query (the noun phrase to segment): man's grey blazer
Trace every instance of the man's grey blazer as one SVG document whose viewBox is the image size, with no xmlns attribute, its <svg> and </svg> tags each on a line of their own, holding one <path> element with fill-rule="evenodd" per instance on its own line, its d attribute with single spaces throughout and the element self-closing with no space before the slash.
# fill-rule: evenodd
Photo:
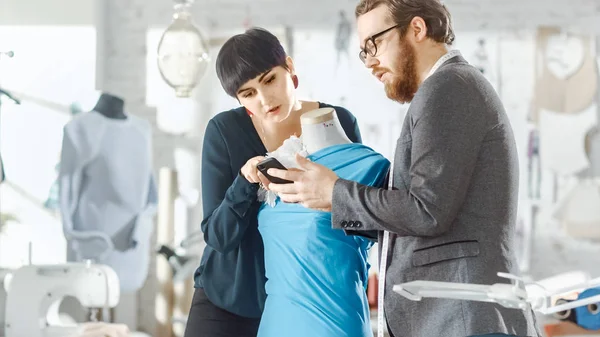
<svg viewBox="0 0 600 337">
<path fill-rule="evenodd" d="M 524 336 L 540 336 L 532 310 L 509 309 L 493 303 L 429 298 L 417 302 L 411 301 L 392 291 L 392 285 L 417 280 L 427 280 L 481 284 L 510 283 L 496 276 L 498 272 L 519 273 L 514 251 L 514 240 L 519 178 L 517 151 L 511 126 L 498 95 L 482 74 L 459 56 L 446 61 L 439 69 L 422 83 L 408 110 L 396 149 L 393 169 L 393 190 L 378 189 L 339 179 L 333 191 L 332 217 L 333 227 L 358 232 L 387 230 L 391 232 L 385 292 L 385 310 L 389 329 L 395 337 L 447 337 L 502 333 Z"/>
</svg>

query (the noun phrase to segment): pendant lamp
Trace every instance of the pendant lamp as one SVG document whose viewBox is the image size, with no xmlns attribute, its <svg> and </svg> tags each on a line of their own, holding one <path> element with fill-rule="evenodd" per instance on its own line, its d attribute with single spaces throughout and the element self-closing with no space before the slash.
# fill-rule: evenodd
<svg viewBox="0 0 600 337">
<path fill-rule="evenodd" d="M 162 36 L 158 46 L 157 55 L 157 62 L 160 73 L 165 82 L 174 89 L 177 97 L 190 97 L 191 92 L 204 74 L 210 61 L 208 45 L 199 29 L 193 24 L 190 10 L 193 0 L 175 0 L 173 20 Z"/>
</svg>

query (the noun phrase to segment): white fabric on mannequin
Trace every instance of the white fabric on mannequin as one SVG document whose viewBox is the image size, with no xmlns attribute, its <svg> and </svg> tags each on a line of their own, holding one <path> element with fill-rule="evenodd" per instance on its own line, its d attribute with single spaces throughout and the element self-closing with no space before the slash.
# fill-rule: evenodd
<svg viewBox="0 0 600 337">
<path fill-rule="evenodd" d="M 290 138 L 286 139 L 280 147 L 274 151 L 266 154 L 266 157 L 272 157 L 278 160 L 285 168 L 298 168 L 296 158 L 296 154 L 300 154 L 305 158 L 308 154 L 301 139 L 295 136 L 291 136 Z M 258 201 L 266 203 L 272 207 L 276 205 L 277 194 L 272 191 L 268 191 L 261 187 L 258 191 Z"/>
<path fill-rule="evenodd" d="M 345 133 L 338 118 L 334 108 L 329 107 L 316 109 L 305 113 L 301 116 L 302 137 L 290 136 L 279 148 L 272 152 L 267 153 L 266 157 L 272 157 L 277 159 L 285 168 L 298 168 L 295 156 L 297 153 L 305 157 L 315 152 L 330 146 L 349 143 L 352 143 Z M 276 193 L 261 188 L 258 192 L 258 200 L 266 203 L 272 207 L 275 206 L 277 196 Z"/>
<path fill-rule="evenodd" d="M 156 212 L 157 200 L 157 192 L 152 169 L 151 125 L 146 121 L 131 115 L 125 120 L 111 119 L 93 111 L 76 117 L 64 127 L 63 144 L 59 177 L 60 189 L 60 206 L 64 231 L 68 244 L 68 261 L 91 259 L 98 263 L 107 265 L 115 270 L 120 279 L 122 292 L 138 290 L 143 284 L 147 276 L 150 253 L 150 239 L 153 229 L 153 216 Z"/>
</svg>

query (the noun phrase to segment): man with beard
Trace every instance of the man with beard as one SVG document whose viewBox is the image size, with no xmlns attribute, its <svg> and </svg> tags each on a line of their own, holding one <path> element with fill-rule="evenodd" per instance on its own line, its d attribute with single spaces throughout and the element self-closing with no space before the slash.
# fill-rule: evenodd
<svg viewBox="0 0 600 337">
<path fill-rule="evenodd" d="M 389 189 L 374 188 L 338 178 L 333 172 L 301 157 L 296 158 L 303 170 L 271 170 L 270 174 L 295 183 L 282 185 L 270 184 L 269 188 L 278 193 L 283 201 L 303 204 L 307 207 L 332 212 L 332 226 L 353 234 L 366 235 L 371 231 L 377 231 L 380 245 L 380 291 L 384 292 L 382 307 L 387 321 L 388 330 L 396 337 L 471 336 L 491 334 L 527 336 L 540 336 L 533 313 L 530 309 L 509 309 L 495 303 L 429 298 L 414 302 L 392 292 L 393 285 L 418 280 L 487 284 L 507 282 L 497 276 L 498 271 L 519 274 L 513 244 L 517 207 L 519 171 L 516 146 L 510 123 L 498 95 L 477 69 L 467 63 L 457 50 L 449 50 L 454 38 L 449 11 L 439 0 L 361 0 L 356 10 L 361 59 L 377 79 L 384 83 L 387 97 L 401 103 L 411 102 L 396 148 Z"/>
</svg>

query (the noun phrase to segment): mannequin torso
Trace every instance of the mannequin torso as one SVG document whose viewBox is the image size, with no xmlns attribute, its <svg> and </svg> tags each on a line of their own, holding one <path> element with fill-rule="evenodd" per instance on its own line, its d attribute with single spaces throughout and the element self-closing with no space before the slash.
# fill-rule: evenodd
<svg viewBox="0 0 600 337">
<path fill-rule="evenodd" d="M 334 145 L 352 143 L 342 128 L 334 108 L 327 107 L 314 110 L 306 113 L 301 116 L 302 140 L 309 154 L 313 153 L 324 148 Z"/>
<path fill-rule="evenodd" d="M 134 115 L 119 119 L 105 116 L 101 111 L 80 114 L 67 123 L 64 128 L 59 177 L 59 201 L 64 234 L 67 241 L 67 260 L 72 262 L 88 259 L 110 266 L 119 276 L 121 291 L 137 291 L 146 278 L 151 244 L 149 239 L 154 227 L 151 223 L 157 201 L 156 188 L 153 175 L 152 160 L 152 128 L 149 122 Z"/>
<path fill-rule="evenodd" d="M 103 92 L 93 110 L 99 113 L 108 118 L 115 119 L 127 119 L 127 116 L 124 111 L 124 101 L 120 98 Z"/>
<path fill-rule="evenodd" d="M 322 337 L 363 337 L 372 335 L 368 304 L 365 290 L 368 277 L 368 252 L 371 242 L 364 238 L 353 236 L 332 228 L 331 213 L 313 210 L 296 203 L 287 203 L 277 199 L 272 203 L 264 202 L 258 212 L 258 228 L 263 240 L 266 282 L 265 289 L 267 296 L 258 333 L 258 337 L 276 337 L 281 335 L 281 327 L 286 326 L 285 337 L 317 336 Z M 338 177 L 368 186 L 383 186 L 390 163 L 381 155 L 361 144 L 353 142 L 347 137 L 337 113 L 343 118 L 343 110 L 332 107 L 323 107 L 303 114 L 300 118 L 303 146 L 309 154 L 307 158 L 313 162 L 331 169 Z M 287 168 L 298 168 L 289 164 L 296 156 L 290 154 L 297 147 L 288 145 L 288 150 L 275 156 Z M 345 287 L 339 287 L 340 282 L 344 283 Z"/>
</svg>

